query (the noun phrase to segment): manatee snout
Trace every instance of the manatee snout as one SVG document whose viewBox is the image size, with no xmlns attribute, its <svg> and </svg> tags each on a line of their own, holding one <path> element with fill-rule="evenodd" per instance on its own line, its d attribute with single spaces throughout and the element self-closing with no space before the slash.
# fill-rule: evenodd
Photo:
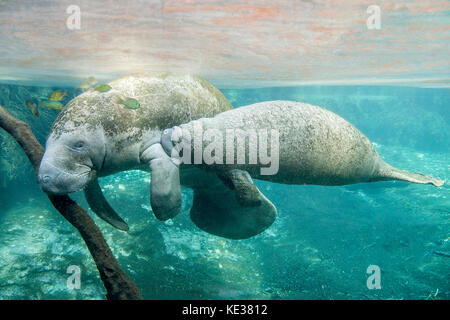
<svg viewBox="0 0 450 320">
<path fill-rule="evenodd" d="M 38 181 L 43 191 L 50 194 L 55 194 L 59 195 L 71 193 L 81 190 L 95 177 L 97 171 L 102 168 L 102 164 L 105 157 L 105 140 L 101 129 L 87 131 L 85 127 L 81 126 L 75 130 L 57 135 L 51 132 L 47 140 L 45 152 L 41 161 L 38 174 Z"/>
<path fill-rule="evenodd" d="M 38 176 L 38 182 L 42 190 L 47 193 L 51 194 L 60 195 L 72 193 L 84 188 L 90 180 L 95 173 L 90 170 L 90 168 L 84 168 L 82 172 L 76 173 L 71 173 L 65 172 L 57 167 L 49 161 L 44 158 L 40 165 Z"/>
</svg>

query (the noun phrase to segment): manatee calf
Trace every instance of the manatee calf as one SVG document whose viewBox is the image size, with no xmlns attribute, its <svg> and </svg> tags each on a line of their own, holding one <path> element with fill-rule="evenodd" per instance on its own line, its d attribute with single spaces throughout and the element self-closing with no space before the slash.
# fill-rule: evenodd
<svg viewBox="0 0 450 320">
<path fill-rule="evenodd" d="M 224 112 L 209 118 L 203 118 L 165 130 L 162 136 L 161 144 L 169 156 L 181 163 L 181 168 L 194 164 L 206 171 L 216 173 L 230 189 L 234 189 L 239 202 L 244 206 L 257 206 L 261 198 L 259 192 L 251 181 L 251 177 L 278 183 L 292 184 L 340 185 L 388 180 L 400 180 L 437 186 L 444 185 L 442 180 L 418 173 L 412 173 L 392 167 L 381 159 L 369 139 L 351 124 L 336 114 L 320 107 L 292 101 L 269 101 L 242 107 Z M 204 230 L 217 235 L 223 235 L 224 223 L 237 220 L 238 217 L 226 217 L 211 212 L 206 215 L 204 211 L 194 210 L 191 213 L 192 220 Z M 278 162 L 269 164 L 267 158 Z M 178 189 L 174 188 L 172 192 L 177 193 Z M 199 161 L 196 156 L 204 157 Z M 233 212 L 227 214 L 232 216 Z"/>
<path fill-rule="evenodd" d="M 233 216 L 239 216 L 243 218 L 226 224 L 233 225 L 232 231 L 223 231 L 224 236 L 233 238 L 247 238 L 262 231 L 274 221 L 276 214 L 276 208 L 261 193 L 258 207 L 248 208 L 237 200 L 234 190 L 230 189 L 214 174 L 207 173 L 199 169 L 191 168 L 179 171 L 178 167 L 166 153 L 160 143 L 162 129 L 178 125 L 203 117 L 210 117 L 233 108 L 219 90 L 206 81 L 194 76 L 184 75 L 161 74 L 125 77 L 109 83 L 110 90 L 102 92 L 95 90 L 87 91 L 73 99 L 55 120 L 46 143 L 45 153 L 41 162 L 38 177 L 42 189 L 48 193 L 65 194 L 84 189 L 86 198 L 92 210 L 100 217 L 112 225 L 122 230 L 128 230 L 128 226 L 111 207 L 103 196 L 97 178 L 132 169 L 151 171 L 151 205 L 154 213 L 158 219 L 163 220 L 173 217 L 181 210 L 180 184 L 194 189 L 194 203 L 193 210 L 207 217 L 209 212 L 233 212 Z M 135 99 L 139 104 L 139 108 L 129 108 L 121 103 L 125 99 Z M 249 184 L 249 189 L 253 189 L 251 181 L 243 181 Z M 209 223 L 207 218 L 203 223 Z"/>
</svg>

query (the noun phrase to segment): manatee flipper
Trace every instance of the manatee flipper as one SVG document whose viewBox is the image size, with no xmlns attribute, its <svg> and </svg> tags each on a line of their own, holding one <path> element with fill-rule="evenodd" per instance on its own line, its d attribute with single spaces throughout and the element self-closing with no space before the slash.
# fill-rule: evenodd
<svg viewBox="0 0 450 320">
<path fill-rule="evenodd" d="M 125 231 L 129 230 L 127 223 L 121 219 L 121 218 L 114 210 L 109 204 L 105 198 L 98 183 L 98 179 L 95 177 L 88 183 L 84 190 L 85 197 L 92 211 L 99 217 L 113 226 L 120 230 Z"/>
<path fill-rule="evenodd" d="M 254 184 L 251 177 L 247 171 L 235 169 L 223 173 L 219 173 L 218 176 L 230 189 L 235 190 L 235 195 L 238 201 L 241 206 L 260 206 L 262 199 L 262 195 L 258 188 Z"/>
<path fill-rule="evenodd" d="M 141 161 L 148 162 L 151 173 L 151 187 L 150 191 L 151 195 L 151 205 L 153 212 L 158 219 L 163 221 L 174 217 L 180 212 L 182 200 L 181 193 L 179 171 L 178 165 L 167 155 L 159 143 L 155 143 L 146 149 L 141 156 Z"/>
<path fill-rule="evenodd" d="M 232 239 L 245 239 L 256 235 L 262 232 L 270 226 L 275 220 L 277 211 L 275 207 L 259 190 L 252 182 L 247 180 L 245 171 L 231 173 L 228 177 L 221 176 L 210 179 L 208 187 L 194 188 L 194 198 L 192 207 L 190 213 L 191 218 L 195 225 L 204 231 L 222 237 Z"/>
</svg>

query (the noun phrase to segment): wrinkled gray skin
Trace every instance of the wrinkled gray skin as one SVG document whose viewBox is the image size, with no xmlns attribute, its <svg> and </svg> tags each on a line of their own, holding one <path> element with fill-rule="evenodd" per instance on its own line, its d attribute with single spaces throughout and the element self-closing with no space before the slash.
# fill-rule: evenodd
<svg viewBox="0 0 450 320">
<path fill-rule="evenodd" d="M 50 135 L 47 141 L 45 153 L 40 166 L 38 178 L 41 186 L 44 191 L 52 194 L 66 194 L 75 192 L 85 187 L 85 186 L 95 174 L 101 175 L 101 172 L 104 166 L 104 161 L 106 153 L 106 140 L 103 130 L 99 127 L 92 130 L 81 130 L 76 134 L 63 133 L 58 136 L 54 135 Z"/>
<path fill-rule="evenodd" d="M 105 220 L 121 230 L 128 230 L 126 223 L 116 214 L 103 197 L 96 178 L 135 168 L 152 172 L 151 193 L 151 205 L 156 216 L 163 221 L 177 214 L 181 207 L 180 178 L 178 168 L 167 155 L 159 143 L 162 129 L 203 117 L 210 117 L 233 107 L 219 90 L 204 80 L 190 75 L 183 76 L 168 74 L 132 76 L 119 79 L 110 83 L 112 90 L 102 93 L 92 90 L 84 93 L 73 99 L 55 120 L 46 144 L 46 149 L 40 166 L 38 178 L 41 188 L 46 192 L 54 194 L 65 194 L 75 192 L 84 188 L 87 200 L 92 210 Z M 215 176 L 201 173 L 193 174 L 189 169 L 181 178 L 182 183 L 187 186 L 198 186 L 197 193 L 215 182 Z M 119 99 L 129 98 L 136 98 L 140 104 L 140 108 L 136 110 L 127 109 L 124 105 L 118 103 Z M 218 184 L 217 190 L 226 194 L 225 187 Z"/>
<path fill-rule="evenodd" d="M 235 170 L 242 170 L 247 172 L 254 178 L 266 180 L 278 183 L 294 184 L 339 185 L 387 180 L 401 180 L 423 184 L 432 184 L 436 186 L 442 186 L 444 181 L 418 173 L 412 173 L 394 168 L 382 160 L 367 137 L 348 122 L 339 116 L 325 109 L 308 104 L 290 101 L 269 101 L 238 108 L 224 112 L 211 118 L 204 118 L 163 131 L 162 144 L 168 154 L 176 158 L 173 147 L 182 146 L 181 142 L 192 145 L 191 153 L 194 154 L 194 140 L 201 141 L 199 135 L 195 136 L 194 125 L 201 125 L 203 131 L 214 129 L 221 133 L 223 137 L 223 156 L 221 160 L 223 164 L 199 165 L 202 169 L 218 173 L 222 176 L 227 176 Z M 261 174 L 261 169 L 270 165 L 260 163 L 258 156 L 258 164 L 248 164 L 249 143 L 246 144 L 246 164 L 236 164 L 236 139 L 234 143 L 235 157 L 234 164 L 226 164 L 226 131 L 230 129 L 240 129 L 248 132 L 249 129 L 266 129 L 279 131 L 279 170 L 274 175 L 267 175 Z M 203 141 L 203 151 L 209 145 L 212 141 Z"/>
</svg>

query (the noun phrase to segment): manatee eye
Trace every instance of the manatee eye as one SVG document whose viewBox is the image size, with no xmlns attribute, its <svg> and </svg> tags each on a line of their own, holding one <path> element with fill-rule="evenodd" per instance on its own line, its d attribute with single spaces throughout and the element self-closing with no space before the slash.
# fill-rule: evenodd
<svg viewBox="0 0 450 320">
<path fill-rule="evenodd" d="M 80 150 L 85 146 L 85 143 L 82 141 L 78 141 L 73 145 L 73 149 Z"/>
</svg>

